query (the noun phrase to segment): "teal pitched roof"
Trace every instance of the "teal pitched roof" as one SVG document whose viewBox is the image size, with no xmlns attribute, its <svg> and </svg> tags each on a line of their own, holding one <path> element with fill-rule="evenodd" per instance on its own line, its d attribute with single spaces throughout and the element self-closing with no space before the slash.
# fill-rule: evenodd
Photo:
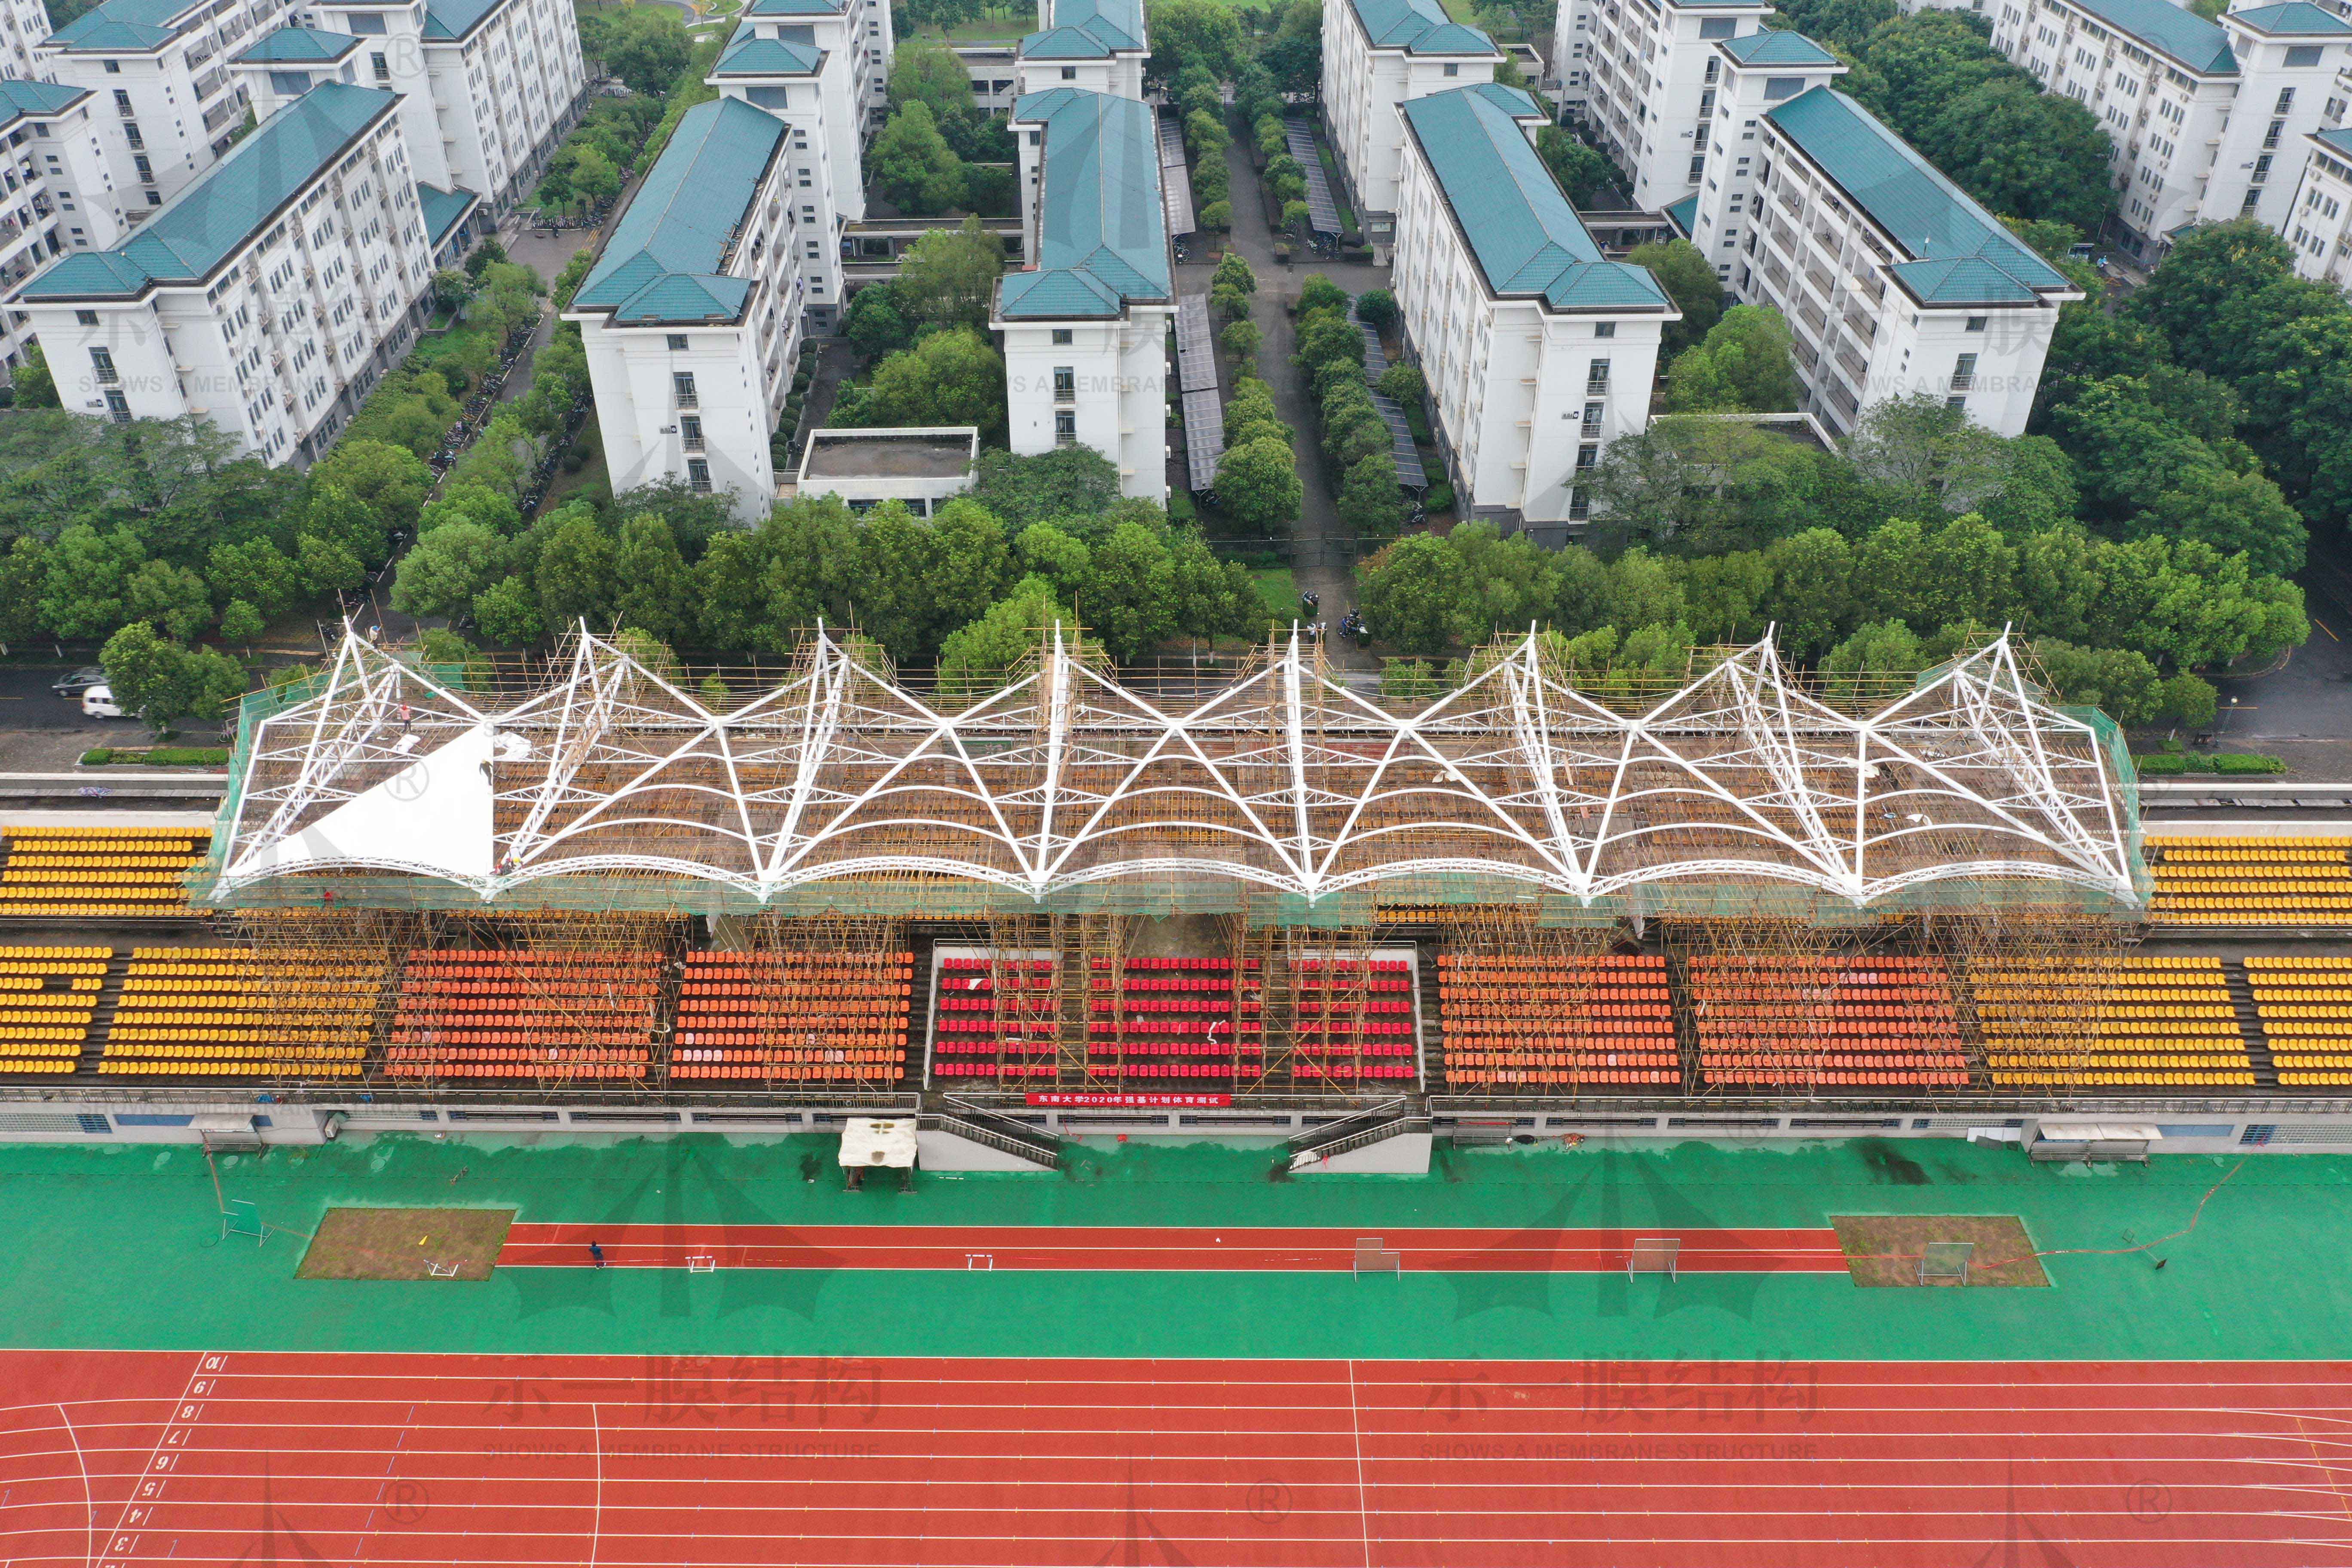
<svg viewBox="0 0 2352 1568">
<path fill-rule="evenodd" d="M 1482 55 L 1500 53 L 1491 37 L 1481 30 L 1454 22 L 1436 0 L 1349 0 L 1372 47 L 1402 48 L 1413 55 Z"/>
<path fill-rule="evenodd" d="M 2336 129 L 2314 132 L 2314 137 L 2331 151 L 2352 158 L 2352 129 Z"/>
<path fill-rule="evenodd" d="M 59 112 L 88 94 L 88 89 L 27 79 L 0 78 L 0 124 L 22 116 L 43 116 Z"/>
<path fill-rule="evenodd" d="M 2169 0 L 2075 0 L 2076 4 L 2118 31 L 2202 74 L 2234 74 L 2239 68 L 2223 29 Z"/>
<path fill-rule="evenodd" d="M 717 76 L 740 75 L 762 77 L 815 75 L 821 70 L 825 52 L 806 44 L 757 37 L 757 24 L 748 20 L 740 25 L 710 74 Z"/>
<path fill-rule="evenodd" d="M 1908 254 L 1909 260 L 1889 269 L 1914 296 L 1929 304 L 2023 302 L 2051 290 L 2072 290 L 2075 286 L 1852 99 L 1828 87 L 1816 87 L 1766 111 L 1766 118 L 1803 152 Z"/>
<path fill-rule="evenodd" d="M 398 101 L 391 92 L 327 82 L 287 104 L 233 147 L 221 160 L 110 251 L 78 252 L 33 279 L 17 297 L 26 300 L 93 295 L 135 295 L 152 282 L 197 282 L 210 275 L 323 170 L 335 163 Z"/>
<path fill-rule="evenodd" d="M 1498 295 L 1539 295 L 1555 310 L 1671 310 L 1664 289 L 1645 268 L 1606 259 L 1532 147 L 1508 106 L 1511 89 L 1474 88 L 1436 93 L 1408 101 L 1400 107 L 1491 290 Z"/>
<path fill-rule="evenodd" d="M 724 265 L 786 132 L 783 121 L 738 100 L 721 99 L 688 109 L 574 299 L 574 308 L 610 309 L 614 322 L 629 324 L 736 320 L 750 295 L 750 280 L 726 275 Z"/>
<path fill-rule="evenodd" d="M 252 46 L 231 58 L 235 64 L 316 64 L 335 62 L 361 47 L 358 36 L 297 26 L 285 26 L 266 33 Z"/>
<path fill-rule="evenodd" d="M 746 16 L 834 16 L 841 14 L 844 8 L 843 0 L 751 0 L 745 12 Z"/>
<path fill-rule="evenodd" d="M 1663 210 L 1664 215 L 1679 232 L 1686 238 L 1692 235 L 1698 198 L 1697 194 L 1666 205 Z"/>
<path fill-rule="evenodd" d="M 1721 41 L 1717 47 L 1742 65 L 1755 67 L 1824 68 L 1842 65 L 1834 54 L 1798 31 L 1761 31 L 1740 37 Z"/>
<path fill-rule="evenodd" d="M 2263 33 L 2276 36 L 2336 37 L 2352 37 L 2352 23 L 2306 0 L 2289 0 L 2285 3 L 2258 6 L 2229 13 L 2231 19 Z"/>
<path fill-rule="evenodd" d="M 100 53 L 143 52 L 162 47 L 178 35 L 182 27 L 173 25 L 175 18 L 198 10 L 198 0 L 107 0 L 54 33 L 44 47 Z"/>
<path fill-rule="evenodd" d="M 1146 27 L 1141 0 L 1053 0 L 1048 10 L 1046 28 L 1022 38 L 1019 52 L 1025 58 L 1098 58 L 1118 52 L 1145 49 Z"/>
<path fill-rule="evenodd" d="M 1151 109 L 1129 99 L 1066 88 L 1020 97 L 1011 114 L 1013 123 L 1044 126 L 1038 253 L 1034 268 L 1006 276 L 999 284 L 998 314 L 1005 319 L 1118 316 L 1128 301 L 1162 302 L 1173 298 L 1156 126 Z"/>
<path fill-rule="evenodd" d="M 437 247 L 480 201 L 478 195 L 459 187 L 445 189 L 419 182 L 415 186 L 422 217 L 430 246 Z"/>
<path fill-rule="evenodd" d="M 462 39 L 495 10 L 504 0 L 427 0 L 426 17 L 422 32 L 426 40 L 449 41 Z"/>
</svg>

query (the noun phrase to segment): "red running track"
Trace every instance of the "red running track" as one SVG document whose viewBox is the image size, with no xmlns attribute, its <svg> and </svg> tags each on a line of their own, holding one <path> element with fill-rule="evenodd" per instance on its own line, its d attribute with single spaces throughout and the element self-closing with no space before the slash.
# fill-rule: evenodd
<svg viewBox="0 0 2352 1568">
<path fill-rule="evenodd" d="M 1822 1363 L 673 1360 L 669 1358 L 0 1352 L 0 1557 L 14 1564 L 415 1564 L 698 1568 L 703 1564 L 912 1565 L 1226 1564 L 1238 1568 L 2320 1568 L 2352 1563 L 2352 1363 Z"/>
<path fill-rule="evenodd" d="M 518 1223 L 496 1259 L 498 1266 L 588 1266 L 592 1239 L 615 1267 L 685 1268 L 690 1258 L 709 1258 L 719 1268 L 904 1269 L 1350 1270 L 1361 1231 L 1325 1227 L 1215 1227 L 632 1226 Z M 1636 1237 L 1677 1236 L 1682 1241 L 1677 1268 L 1685 1272 L 1845 1272 L 1848 1267 L 1834 1231 L 1827 1228 L 1661 1230 L 1423 1228 L 1382 1230 L 1381 1238 L 1407 1271 L 1622 1272 Z"/>
</svg>

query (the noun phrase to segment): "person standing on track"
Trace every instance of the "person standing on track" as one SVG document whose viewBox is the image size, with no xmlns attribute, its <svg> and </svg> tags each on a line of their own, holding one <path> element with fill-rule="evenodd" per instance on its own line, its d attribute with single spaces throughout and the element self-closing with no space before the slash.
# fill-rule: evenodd
<svg viewBox="0 0 2352 1568">
<path fill-rule="evenodd" d="M 601 1269 L 607 1266 L 599 1242 L 593 1239 L 588 1242 L 588 1249 L 592 1257 L 593 1267 Z"/>
</svg>

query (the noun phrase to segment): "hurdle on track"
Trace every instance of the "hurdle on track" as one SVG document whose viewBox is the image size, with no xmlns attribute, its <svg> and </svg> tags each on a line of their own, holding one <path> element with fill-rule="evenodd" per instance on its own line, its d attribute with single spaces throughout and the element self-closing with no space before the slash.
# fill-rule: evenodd
<svg viewBox="0 0 2352 1568">
<path fill-rule="evenodd" d="M 1629 1279 L 1638 1274 L 1662 1274 L 1670 1279 L 1677 1279 L 1680 1239 L 1675 1237 L 1636 1237 L 1628 1257 L 1627 1272 Z"/>
<path fill-rule="evenodd" d="M 1386 1250 L 1383 1237 L 1359 1237 L 1355 1243 L 1352 1258 L 1352 1272 L 1360 1277 L 1367 1272 L 1388 1271 L 1402 1277 L 1402 1253 Z"/>
</svg>

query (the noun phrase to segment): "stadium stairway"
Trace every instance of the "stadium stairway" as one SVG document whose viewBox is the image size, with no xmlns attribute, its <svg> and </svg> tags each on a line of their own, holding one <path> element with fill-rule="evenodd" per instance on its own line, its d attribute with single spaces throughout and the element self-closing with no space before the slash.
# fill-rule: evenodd
<svg viewBox="0 0 2352 1568">
<path fill-rule="evenodd" d="M 2224 958 L 2222 965 L 2233 1010 L 2259 1089 L 2279 1088 L 2275 1065 L 2272 1057 L 2268 1036 L 2263 1030 L 2242 958 Z"/>
<path fill-rule="evenodd" d="M 1418 1065 L 1422 1081 L 1433 1092 L 1442 1092 L 1446 1080 L 1444 1070 L 1444 1042 L 1437 958 L 1440 943 L 1431 941 L 1415 942 L 1417 991 L 1420 1001 L 1420 1056 Z"/>
</svg>

